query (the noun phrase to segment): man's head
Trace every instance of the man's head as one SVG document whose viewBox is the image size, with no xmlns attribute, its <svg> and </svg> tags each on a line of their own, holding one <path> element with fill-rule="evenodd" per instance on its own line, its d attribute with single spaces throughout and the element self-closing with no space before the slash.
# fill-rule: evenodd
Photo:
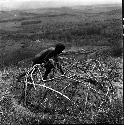
<svg viewBox="0 0 124 125">
<path fill-rule="evenodd" d="M 56 44 L 55 48 L 55 52 L 58 54 L 60 54 L 65 48 L 65 46 L 61 43 L 57 43 L 59 44 Z"/>
</svg>

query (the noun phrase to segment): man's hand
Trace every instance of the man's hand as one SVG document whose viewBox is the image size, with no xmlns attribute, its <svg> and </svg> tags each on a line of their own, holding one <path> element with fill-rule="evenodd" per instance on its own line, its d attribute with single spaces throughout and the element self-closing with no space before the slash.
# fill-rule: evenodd
<svg viewBox="0 0 124 125">
<path fill-rule="evenodd" d="M 49 60 L 54 66 L 55 62 L 53 59 L 49 59 Z"/>
</svg>

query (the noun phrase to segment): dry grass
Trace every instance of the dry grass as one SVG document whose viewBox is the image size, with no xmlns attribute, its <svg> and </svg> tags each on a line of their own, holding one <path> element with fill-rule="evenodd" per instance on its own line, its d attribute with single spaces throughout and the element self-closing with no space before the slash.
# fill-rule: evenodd
<svg viewBox="0 0 124 125">
<path fill-rule="evenodd" d="M 71 101 L 68 100 L 62 96 L 54 92 L 49 90 L 45 97 L 45 101 L 43 101 L 43 97 L 46 91 L 46 89 L 37 85 L 35 91 L 32 87 L 27 96 L 27 101 L 31 104 L 27 104 L 27 106 L 24 106 L 22 100 L 20 101 L 23 93 L 24 87 L 24 82 L 16 82 L 16 78 L 19 74 L 28 69 L 21 67 L 12 66 L 1 71 L 0 72 L 0 120 L 2 125 L 6 125 L 10 124 L 15 125 L 33 125 L 33 124 L 37 125 L 42 123 L 53 124 L 59 123 L 64 124 L 73 124 L 77 123 L 81 124 L 98 123 L 121 124 L 123 123 L 123 72 L 122 67 L 123 63 L 121 58 L 114 58 L 110 57 L 106 60 L 96 59 L 97 60 L 87 59 L 85 62 L 73 60 L 63 59 L 68 64 L 64 63 L 62 64 L 70 71 L 66 73 L 66 77 L 62 77 L 51 82 L 46 83 L 46 85 L 64 94 L 69 97 Z M 63 88 L 70 84 L 66 89 Z M 60 90 L 64 89 L 63 92 Z M 92 82 L 95 80 L 95 83 Z M 110 85 L 112 84 L 113 88 Z M 42 85 L 42 81 L 40 84 Z"/>
</svg>

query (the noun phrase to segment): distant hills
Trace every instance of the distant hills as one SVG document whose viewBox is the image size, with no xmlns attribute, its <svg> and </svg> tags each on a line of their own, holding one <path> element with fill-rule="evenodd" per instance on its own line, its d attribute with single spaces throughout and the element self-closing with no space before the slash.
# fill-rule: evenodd
<svg viewBox="0 0 124 125">
<path fill-rule="evenodd" d="M 22 10 L 0 11 L 0 65 L 6 65 L 17 62 L 24 59 L 32 57 L 43 49 L 47 48 L 52 46 L 58 42 L 63 42 L 68 48 L 74 46 L 88 48 L 85 46 L 95 46 L 95 48 L 99 46 L 115 47 L 120 50 L 119 46 L 120 46 L 122 39 L 122 8 L 120 4 L 114 5 L 108 5 L 102 4 L 104 5 L 74 6 L 66 7 L 46 8 L 28 9 Z M 34 42 L 38 40 L 42 42 Z"/>
<path fill-rule="evenodd" d="M 86 0 L 88 1 L 79 0 L 81 1 L 77 0 L 0 0 L 0 8 L 1 12 L 2 10 L 6 11 L 11 10 L 28 10 L 33 9 L 44 8 L 48 8 L 67 7 L 78 6 L 82 5 L 80 6 L 85 6 L 85 7 L 90 5 L 99 6 L 113 6 L 117 5 L 115 6 L 120 5 L 121 7 L 121 1 L 116 0 L 108 1 L 105 0 L 104 2 L 103 0 L 101 1 L 102 0 L 96 1 L 98 0 L 94 1 L 91 0 L 91 1 Z"/>
<path fill-rule="evenodd" d="M 71 15 L 83 13 L 94 13 L 109 12 L 107 13 L 112 14 L 119 12 L 117 13 L 122 13 L 122 8 L 120 4 L 114 5 L 116 4 L 109 5 L 104 4 L 102 5 L 95 5 L 79 6 L 66 7 L 50 8 L 42 8 L 32 9 L 28 9 L 28 8 L 24 10 L 25 9 L 20 10 L 22 9 L 7 11 L 8 10 L 4 11 L 0 11 L 0 21 L 5 21 L 9 19 L 10 20 L 19 19 L 21 16 L 21 20 L 23 18 L 29 17 L 27 18 L 33 17 L 49 15 L 54 15 L 69 14 Z"/>
</svg>

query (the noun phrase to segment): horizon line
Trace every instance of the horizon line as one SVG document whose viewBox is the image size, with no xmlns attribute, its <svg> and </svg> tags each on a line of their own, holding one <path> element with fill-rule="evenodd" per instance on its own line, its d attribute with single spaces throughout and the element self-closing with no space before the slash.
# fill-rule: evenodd
<svg viewBox="0 0 124 125">
<path fill-rule="evenodd" d="M 8 8 L 10 7 L 6 8 L 8 7 L 2 8 L 1 7 L 0 11 L 8 11 L 21 10 L 29 10 L 40 9 L 44 9 L 57 8 L 62 8 L 66 7 L 67 8 L 77 6 L 89 6 L 102 5 L 120 5 L 121 7 L 122 3 L 115 2 L 117 3 L 102 3 L 98 4 L 100 3 L 92 4 L 88 4 L 82 5 L 84 4 L 80 5 L 79 4 L 75 5 L 66 5 L 68 6 L 64 5 L 60 6 L 56 7 L 58 6 L 45 7 L 41 7 L 29 8 L 25 9 L 27 8 L 22 9 L 24 8 L 20 9 L 22 8 Z"/>
</svg>

